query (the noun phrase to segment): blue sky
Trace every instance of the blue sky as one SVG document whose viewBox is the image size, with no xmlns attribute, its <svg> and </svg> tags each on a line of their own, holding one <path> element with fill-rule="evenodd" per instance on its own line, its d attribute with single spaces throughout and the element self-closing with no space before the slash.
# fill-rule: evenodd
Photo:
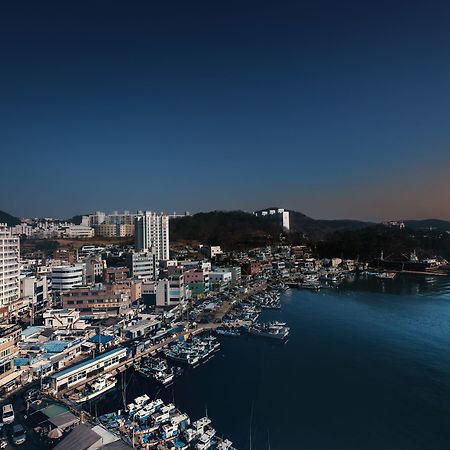
<svg viewBox="0 0 450 450">
<path fill-rule="evenodd" d="M 1 172 L 2 209 L 21 216 L 67 216 L 96 210 L 133 209 L 177 210 L 258 209 L 272 204 L 299 210 L 314 217 L 374 219 L 424 217 L 450 218 L 448 170 L 450 166 L 450 6 L 447 2 L 391 1 L 257 1 L 234 1 L 110 2 L 11 2 L 0 7 L 0 82 L 1 164 L 14 169 Z"/>
</svg>

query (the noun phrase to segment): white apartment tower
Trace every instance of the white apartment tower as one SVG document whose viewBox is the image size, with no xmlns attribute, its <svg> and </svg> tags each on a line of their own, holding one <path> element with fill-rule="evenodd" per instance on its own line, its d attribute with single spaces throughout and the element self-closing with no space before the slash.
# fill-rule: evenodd
<svg viewBox="0 0 450 450">
<path fill-rule="evenodd" d="M 157 260 L 169 260 L 169 219 L 168 215 L 145 211 L 137 215 L 135 219 L 135 248 L 137 252 L 145 251 L 149 251 L 155 254 Z"/>
<path fill-rule="evenodd" d="M 19 262 L 20 258 L 20 245 L 19 238 L 12 235 L 10 230 L 7 226 L 7 224 L 0 223 L 0 306 L 3 307 L 9 306 L 20 298 L 20 266 Z"/>
</svg>

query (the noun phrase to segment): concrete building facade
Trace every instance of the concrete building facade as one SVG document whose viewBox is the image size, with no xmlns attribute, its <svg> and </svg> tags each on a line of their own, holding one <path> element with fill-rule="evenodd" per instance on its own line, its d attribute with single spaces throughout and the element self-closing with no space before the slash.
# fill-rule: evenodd
<svg viewBox="0 0 450 450">
<path fill-rule="evenodd" d="M 127 265 L 130 271 L 130 277 L 137 278 L 147 280 L 156 280 L 158 277 L 158 267 L 156 255 L 154 253 L 147 251 L 143 251 L 141 252 L 132 252 L 128 253 L 126 257 Z"/>
<path fill-rule="evenodd" d="M 19 238 L 13 236 L 6 224 L 0 224 L 0 307 L 8 307 L 20 299 L 20 267 L 19 263 L 20 259 L 20 247 Z"/>
<path fill-rule="evenodd" d="M 63 309 L 77 309 L 82 317 L 97 318 L 104 318 L 125 315 L 130 311 L 132 300 L 132 294 L 130 286 L 124 283 L 119 284 L 109 285 L 98 284 L 92 287 L 83 287 L 72 289 L 61 294 L 61 300 Z"/>
<path fill-rule="evenodd" d="M 135 221 L 135 247 L 136 251 L 152 251 L 156 256 L 157 260 L 169 260 L 169 217 L 164 214 L 160 214 L 148 211 L 137 214 Z"/>
<path fill-rule="evenodd" d="M 55 291 L 63 291 L 75 288 L 75 287 L 85 285 L 85 269 L 84 265 L 80 264 L 73 264 L 75 265 L 61 266 L 56 266 L 52 267 L 51 277 L 52 283 L 52 289 Z"/>
</svg>

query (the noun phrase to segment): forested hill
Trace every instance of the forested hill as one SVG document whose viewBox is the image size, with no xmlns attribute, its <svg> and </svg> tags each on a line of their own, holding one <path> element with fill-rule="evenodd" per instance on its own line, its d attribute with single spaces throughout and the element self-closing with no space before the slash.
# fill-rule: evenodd
<svg viewBox="0 0 450 450">
<path fill-rule="evenodd" d="M 0 223 L 5 223 L 9 226 L 13 226 L 17 225 L 21 223 L 21 221 L 20 219 L 9 214 L 5 212 L 0 210 Z"/>
<path fill-rule="evenodd" d="M 170 220 L 170 238 L 172 242 L 183 241 L 194 241 L 205 244 L 220 245 L 230 249 L 235 248 L 264 245 L 270 242 L 277 237 L 279 233 L 276 226 L 270 221 L 262 220 L 251 214 L 240 211 L 222 212 L 224 211 L 215 211 L 206 213 L 200 213 L 190 216 Z"/>
<path fill-rule="evenodd" d="M 275 217 L 267 216 L 262 218 L 242 211 L 213 211 L 205 213 L 199 213 L 192 216 L 174 219 L 170 220 L 170 236 L 172 242 L 183 241 L 195 241 L 201 243 L 222 245 L 227 248 L 249 247 L 268 244 L 278 239 L 281 231 L 277 225 Z M 305 234 L 309 236 L 319 238 L 332 231 L 362 229 L 372 224 L 368 223 L 350 220 L 316 220 L 298 212 L 290 211 L 290 218 L 291 234 Z"/>
</svg>

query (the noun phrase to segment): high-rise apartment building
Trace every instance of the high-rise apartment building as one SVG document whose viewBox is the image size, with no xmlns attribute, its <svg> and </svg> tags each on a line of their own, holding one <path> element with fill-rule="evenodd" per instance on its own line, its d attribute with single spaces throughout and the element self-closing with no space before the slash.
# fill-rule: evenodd
<svg viewBox="0 0 450 450">
<path fill-rule="evenodd" d="M 258 217 L 274 220 L 279 227 L 283 231 L 290 231 L 290 215 L 289 211 L 282 208 L 272 209 L 262 210 L 254 212 L 254 215 Z"/>
<path fill-rule="evenodd" d="M 20 294 L 20 267 L 19 263 L 20 255 L 20 247 L 19 238 L 13 236 L 7 225 L 2 223 L 0 226 L 0 306 L 10 308 L 13 303 L 19 300 Z"/>
<path fill-rule="evenodd" d="M 137 214 L 135 221 L 135 247 L 136 251 L 148 251 L 153 252 L 158 260 L 169 260 L 169 217 L 164 214 L 160 214 L 148 211 Z"/>
</svg>

